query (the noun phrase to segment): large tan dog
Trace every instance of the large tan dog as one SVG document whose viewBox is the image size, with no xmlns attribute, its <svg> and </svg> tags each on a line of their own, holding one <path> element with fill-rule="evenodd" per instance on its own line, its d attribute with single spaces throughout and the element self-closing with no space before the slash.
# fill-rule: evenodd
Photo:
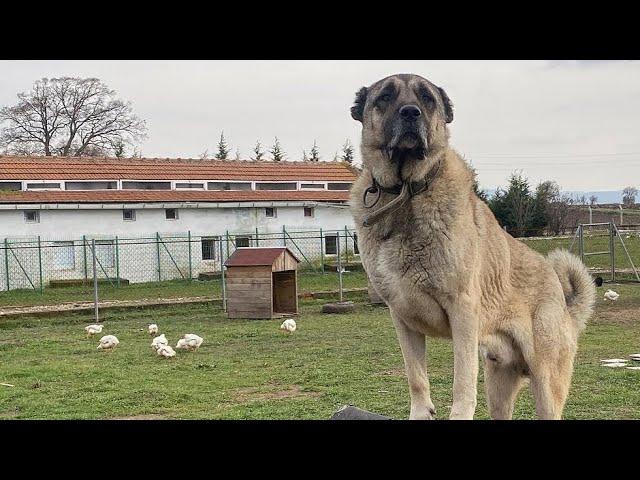
<svg viewBox="0 0 640 480">
<path fill-rule="evenodd" d="M 452 105 L 445 91 L 419 76 L 403 74 L 386 78 L 358 91 L 351 117 L 363 123 L 361 149 L 364 167 L 350 194 L 363 264 L 377 292 L 389 306 L 404 359 L 411 395 L 410 419 L 431 419 L 435 416 L 425 362 L 425 335 L 453 338 L 454 378 L 451 419 L 473 419 L 477 401 L 478 358 L 483 357 L 487 400 L 492 419 L 510 419 L 518 391 L 528 376 L 539 419 L 560 419 L 570 386 L 578 336 L 592 312 L 596 290 L 586 269 L 577 257 L 559 249 L 545 258 L 504 232 L 487 206 L 473 193 L 473 172 L 448 143 L 448 125 L 453 119 Z"/>
</svg>

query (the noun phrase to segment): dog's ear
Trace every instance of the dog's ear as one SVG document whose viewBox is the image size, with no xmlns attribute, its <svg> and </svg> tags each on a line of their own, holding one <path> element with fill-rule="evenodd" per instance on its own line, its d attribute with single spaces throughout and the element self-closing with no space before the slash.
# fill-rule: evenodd
<svg viewBox="0 0 640 480">
<path fill-rule="evenodd" d="M 351 108 L 351 114 L 352 118 L 358 121 L 362 122 L 368 91 L 366 87 L 362 87 L 356 94 L 356 96 L 354 104 Z"/>
<path fill-rule="evenodd" d="M 442 88 L 438 87 L 443 103 L 444 107 L 445 117 L 446 123 L 451 123 L 453 120 L 453 105 L 450 99 L 446 93 Z"/>
</svg>

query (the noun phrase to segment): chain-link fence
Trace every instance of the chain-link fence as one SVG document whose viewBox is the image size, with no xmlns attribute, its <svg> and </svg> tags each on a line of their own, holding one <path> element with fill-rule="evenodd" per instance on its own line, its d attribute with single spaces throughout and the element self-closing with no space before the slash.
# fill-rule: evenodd
<svg viewBox="0 0 640 480">
<path fill-rule="evenodd" d="M 221 234 L 174 234 L 156 233 L 142 237 L 125 237 L 104 235 L 49 239 L 39 238 L 5 238 L 0 240 L 0 300 L 3 292 L 21 290 L 25 299 L 28 294 L 66 290 L 69 295 L 49 295 L 54 298 L 66 299 L 75 291 L 77 300 L 91 300 L 94 277 L 92 243 L 95 240 L 95 271 L 101 289 L 116 289 L 128 285 L 130 291 L 143 284 L 154 287 L 144 295 L 159 295 L 171 288 L 175 290 L 186 284 L 192 285 L 199 280 L 218 280 L 225 261 L 239 247 L 256 247 L 287 246 L 300 261 L 299 269 L 300 275 L 316 273 L 336 272 L 337 256 L 340 252 L 342 265 L 348 268 L 360 263 L 356 232 L 346 226 L 342 229 L 328 230 L 293 231 L 284 227 L 279 232 L 238 232 L 226 231 Z M 197 295 L 202 292 L 196 288 L 184 289 L 184 295 Z M 119 299 L 128 295 L 116 295 Z M 213 292 L 208 288 L 207 295 Z"/>
</svg>

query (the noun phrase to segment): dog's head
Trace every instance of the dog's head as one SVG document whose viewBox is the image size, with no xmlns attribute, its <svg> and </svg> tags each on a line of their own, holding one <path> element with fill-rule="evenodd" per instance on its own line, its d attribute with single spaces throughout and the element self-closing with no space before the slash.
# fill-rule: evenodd
<svg viewBox="0 0 640 480">
<path fill-rule="evenodd" d="M 453 121 L 453 106 L 445 91 L 420 76 L 411 74 L 398 74 L 383 79 L 368 87 L 361 88 L 356 94 L 355 104 L 351 109 L 351 116 L 363 124 L 361 148 L 364 166 L 370 168 L 381 185 L 390 186 L 402 181 L 417 181 L 429 171 L 438 156 L 448 145 L 448 130 L 446 125 Z"/>
</svg>

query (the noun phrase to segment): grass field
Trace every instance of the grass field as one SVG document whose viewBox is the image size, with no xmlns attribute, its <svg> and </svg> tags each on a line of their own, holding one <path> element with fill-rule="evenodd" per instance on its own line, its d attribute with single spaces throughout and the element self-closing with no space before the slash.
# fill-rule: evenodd
<svg viewBox="0 0 640 480">
<path fill-rule="evenodd" d="M 221 280 L 201 281 L 195 280 L 191 282 L 180 280 L 153 282 L 132 284 L 118 288 L 107 284 L 99 284 L 99 300 L 134 300 L 146 298 L 172 298 L 206 296 L 221 298 Z M 82 301 L 93 301 L 93 286 L 73 286 L 60 288 L 45 288 L 43 293 L 29 289 L 22 289 L 0 292 L 0 306 L 35 305 L 50 305 L 67 302 Z M 300 293 L 317 291 L 338 290 L 339 281 L 337 272 L 315 273 L 305 273 L 298 274 L 298 289 Z M 366 287 L 366 277 L 363 271 L 353 271 L 343 275 L 343 285 L 344 289 Z"/>
<path fill-rule="evenodd" d="M 7 319 L 0 322 L 0 381 L 16 387 L 0 386 L 0 418 L 37 419 L 177 418 L 182 419 L 325 419 L 346 403 L 397 418 L 408 418 L 409 398 L 399 346 L 386 308 L 357 303 L 356 313 L 337 316 L 320 314 L 322 300 L 302 301 L 297 331 L 290 336 L 279 331 L 279 320 L 246 321 L 228 320 L 220 309 L 209 305 L 187 306 L 105 313 L 105 333 L 115 333 L 122 342 L 113 353 L 97 351 L 97 338 L 86 339 L 83 328 L 92 317 L 78 314 L 51 318 L 38 317 Z M 572 387 L 564 417 L 571 419 L 640 419 L 640 371 L 602 368 L 599 363 L 600 358 L 621 357 L 640 352 L 640 287 L 633 285 L 614 286 L 621 295 L 617 302 L 605 303 L 601 296 L 608 285 L 598 289 L 597 314 L 582 335 Z M 451 403 L 452 379 L 452 349 L 449 341 L 428 340 L 428 361 L 433 397 L 440 418 L 447 418 Z M 159 358 L 151 349 L 146 327 L 149 322 L 156 322 L 174 345 L 182 333 L 198 333 L 206 339 L 198 352 L 179 352 L 174 359 Z M 515 418 L 535 418 L 530 392 L 524 389 L 516 405 Z M 488 419 L 481 374 L 476 418 Z"/>
</svg>

